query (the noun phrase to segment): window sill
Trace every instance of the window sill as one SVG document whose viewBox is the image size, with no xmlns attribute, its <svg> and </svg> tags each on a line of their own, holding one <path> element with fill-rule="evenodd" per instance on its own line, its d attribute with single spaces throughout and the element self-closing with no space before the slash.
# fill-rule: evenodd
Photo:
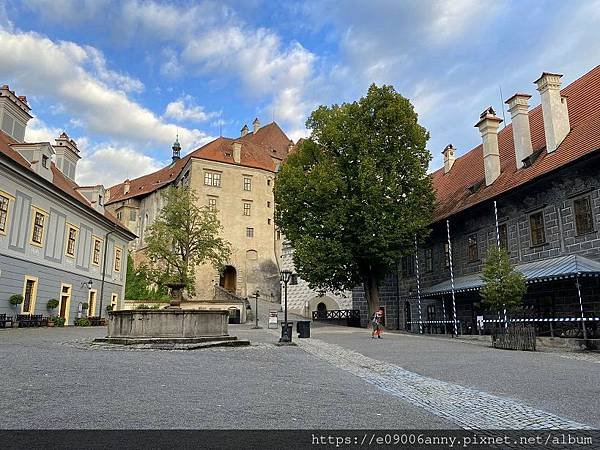
<svg viewBox="0 0 600 450">
<path fill-rule="evenodd" d="M 597 234 L 597 230 L 591 230 L 591 231 L 583 233 L 578 233 L 574 236 L 577 238 L 581 238 L 586 237 L 590 235 L 595 235 Z"/>
<path fill-rule="evenodd" d="M 550 243 L 547 241 L 545 241 L 545 242 L 537 244 L 530 244 L 530 248 L 537 248 L 542 247 Z"/>
</svg>

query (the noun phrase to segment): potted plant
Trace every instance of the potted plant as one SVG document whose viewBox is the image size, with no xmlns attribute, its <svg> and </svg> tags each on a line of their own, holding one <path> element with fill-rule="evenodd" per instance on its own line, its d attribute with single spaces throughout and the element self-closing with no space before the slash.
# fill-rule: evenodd
<svg viewBox="0 0 600 450">
<path fill-rule="evenodd" d="M 18 311 L 18 305 L 22 304 L 24 300 L 24 299 L 23 295 L 19 294 L 14 294 L 9 297 L 9 303 L 15 307 L 15 313 L 18 314 L 17 309 Z M 13 323 L 13 327 L 16 323 L 17 325 L 16 319 Z"/>
<path fill-rule="evenodd" d="M 52 315 L 52 310 L 53 310 L 59 306 L 59 301 L 55 299 L 49 299 L 47 303 L 47 308 L 50 312 L 47 324 L 48 327 L 54 327 L 54 322 L 52 321 L 53 313 Z"/>
<path fill-rule="evenodd" d="M 87 302 L 82 302 L 81 305 L 82 311 L 84 316 L 87 316 L 87 311 L 89 306 Z"/>
<path fill-rule="evenodd" d="M 65 323 L 65 318 L 64 318 L 60 316 L 55 316 L 50 319 L 54 325 L 54 326 L 59 327 L 64 327 Z"/>
</svg>

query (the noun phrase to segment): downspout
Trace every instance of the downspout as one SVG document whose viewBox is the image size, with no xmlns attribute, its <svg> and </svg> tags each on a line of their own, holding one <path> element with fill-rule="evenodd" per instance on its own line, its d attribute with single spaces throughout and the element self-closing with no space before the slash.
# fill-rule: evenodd
<svg viewBox="0 0 600 450">
<path fill-rule="evenodd" d="M 103 297 L 105 280 L 106 270 L 106 264 L 108 245 L 108 236 L 113 233 L 117 231 L 115 228 L 114 230 L 110 231 L 105 234 L 104 243 L 103 261 L 102 272 L 101 286 L 100 293 L 100 302 L 99 306 L 100 308 L 99 317 L 102 317 Z"/>
</svg>

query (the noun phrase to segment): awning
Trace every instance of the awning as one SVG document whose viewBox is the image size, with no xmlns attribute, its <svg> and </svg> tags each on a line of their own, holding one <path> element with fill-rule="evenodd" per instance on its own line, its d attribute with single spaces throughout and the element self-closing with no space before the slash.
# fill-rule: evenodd
<svg viewBox="0 0 600 450">
<path fill-rule="evenodd" d="M 600 263 L 578 255 L 569 255 L 517 265 L 516 270 L 520 271 L 526 277 L 526 283 L 534 283 L 558 280 L 568 278 L 572 278 L 578 275 L 582 277 L 587 276 L 600 276 Z M 455 287 L 454 292 L 462 292 L 479 290 L 484 284 L 480 273 L 455 278 L 454 283 Z M 452 289 L 450 279 L 422 290 L 422 295 L 439 295 L 451 293 Z"/>
</svg>

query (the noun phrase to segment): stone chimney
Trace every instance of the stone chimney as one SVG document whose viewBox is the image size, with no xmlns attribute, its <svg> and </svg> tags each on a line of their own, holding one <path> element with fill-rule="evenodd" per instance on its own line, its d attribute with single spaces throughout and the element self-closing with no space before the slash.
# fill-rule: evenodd
<svg viewBox="0 0 600 450">
<path fill-rule="evenodd" d="M 480 119 L 475 125 L 479 130 L 482 136 L 483 146 L 483 155 L 486 187 L 490 185 L 500 176 L 500 161 L 498 141 L 498 128 L 502 120 L 496 116 L 495 112 L 491 106 L 480 114 Z"/>
<path fill-rule="evenodd" d="M 180 155 L 181 147 L 179 142 L 178 141 L 178 135 L 172 147 L 172 162 L 175 163 L 176 161 L 180 159 Z"/>
<path fill-rule="evenodd" d="M 32 118 L 28 104 L 25 96 L 16 96 L 14 91 L 11 91 L 8 85 L 4 85 L 0 87 L 0 129 L 19 143 L 24 143 L 25 133 L 27 122 Z"/>
<path fill-rule="evenodd" d="M 456 159 L 455 154 L 455 149 L 452 144 L 448 144 L 444 149 L 442 153 L 444 157 L 444 173 L 448 173 L 451 169 Z"/>
<path fill-rule="evenodd" d="M 532 95 L 516 93 L 505 102 L 508 106 L 508 110 L 511 114 L 511 119 L 515 151 L 516 165 L 517 169 L 523 168 L 523 160 L 528 157 L 533 153 L 529 121 L 528 102 Z"/>
<path fill-rule="evenodd" d="M 241 163 L 241 152 L 242 144 L 238 142 L 234 142 L 233 145 L 233 157 L 234 161 L 237 165 Z"/>
<path fill-rule="evenodd" d="M 537 84 L 537 89 L 540 93 L 543 116 L 547 153 L 551 153 L 555 151 L 569 132 L 570 128 L 569 118 L 566 97 L 560 94 L 560 79 L 563 75 L 545 72 L 533 83 Z"/>
<path fill-rule="evenodd" d="M 244 124 L 243 128 L 241 130 L 241 135 L 242 137 L 247 135 L 249 131 L 249 129 L 247 125 L 248 124 Z"/>
<path fill-rule="evenodd" d="M 73 181 L 75 180 L 76 172 L 76 166 L 80 158 L 76 142 L 70 138 L 64 131 L 55 141 L 54 148 L 56 156 L 56 166 L 64 175 Z"/>
<path fill-rule="evenodd" d="M 258 118 L 255 118 L 252 124 L 253 126 L 253 133 L 255 133 L 259 130 L 260 126 L 260 122 Z"/>
<path fill-rule="evenodd" d="M 123 192 L 124 194 L 128 194 L 130 190 L 130 180 L 128 179 L 126 179 L 123 184 Z"/>
</svg>

